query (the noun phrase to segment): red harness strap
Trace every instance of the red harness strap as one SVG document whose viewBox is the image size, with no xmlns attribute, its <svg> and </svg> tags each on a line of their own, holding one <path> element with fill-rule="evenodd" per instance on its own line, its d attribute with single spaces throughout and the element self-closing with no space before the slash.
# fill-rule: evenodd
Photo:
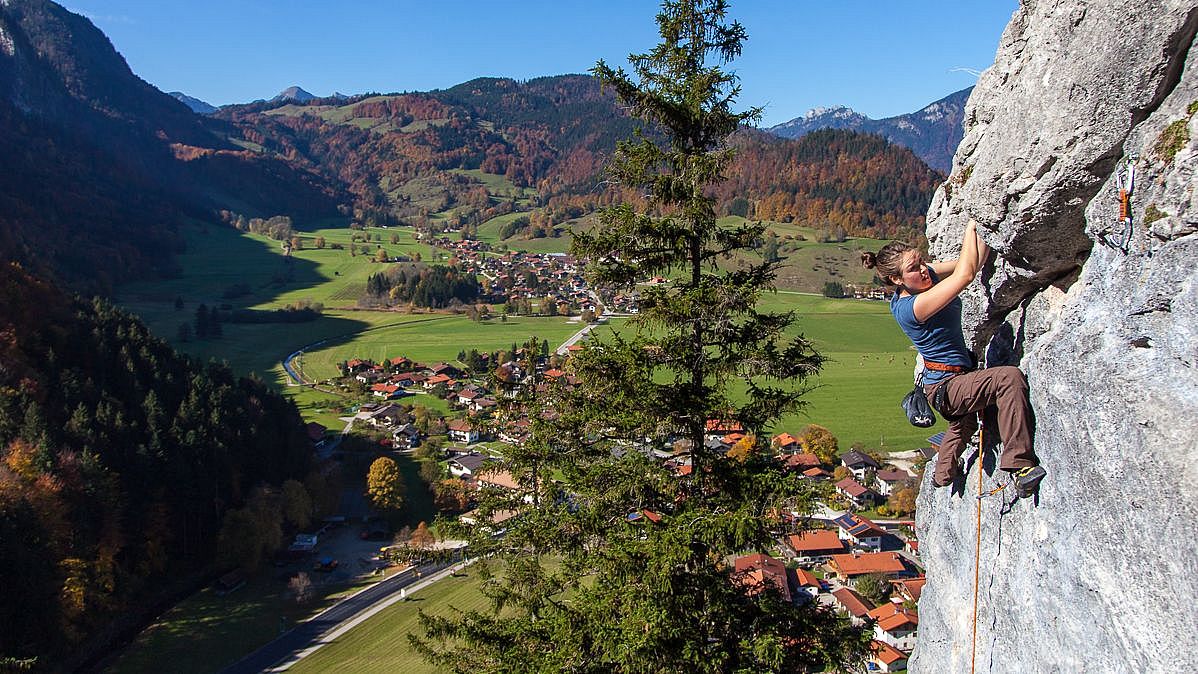
<svg viewBox="0 0 1198 674">
<path fill-rule="evenodd" d="M 924 360 L 924 367 L 929 370 L 954 373 L 963 373 L 972 371 L 973 367 L 960 366 L 940 363 Z"/>
</svg>

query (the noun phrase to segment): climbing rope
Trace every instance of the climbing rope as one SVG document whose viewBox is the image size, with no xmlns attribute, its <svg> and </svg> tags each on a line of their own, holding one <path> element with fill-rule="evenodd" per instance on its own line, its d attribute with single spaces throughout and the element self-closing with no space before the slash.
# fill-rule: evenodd
<svg viewBox="0 0 1198 674">
<path fill-rule="evenodd" d="M 981 525 L 982 501 L 986 496 L 983 492 L 984 463 L 983 458 L 984 446 L 984 420 L 979 419 L 979 437 L 977 461 L 978 470 L 977 522 L 976 527 L 975 564 L 973 606 L 971 665 L 971 674 L 976 672 L 977 627 L 980 575 Z"/>
</svg>

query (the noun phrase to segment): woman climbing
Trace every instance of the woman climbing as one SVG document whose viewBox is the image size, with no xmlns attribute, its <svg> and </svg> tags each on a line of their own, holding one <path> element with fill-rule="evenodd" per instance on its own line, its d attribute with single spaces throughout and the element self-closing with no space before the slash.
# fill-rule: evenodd
<svg viewBox="0 0 1198 674">
<path fill-rule="evenodd" d="M 1045 473 L 1033 450 L 1031 414 L 1026 379 L 1018 367 L 1006 366 L 976 369 L 974 356 L 966 345 L 961 326 L 962 303 L 958 295 L 972 282 L 991 251 L 976 233 L 976 223 L 971 219 L 965 228 L 959 259 L 927 264 L 919 250 L 899 241 L 884 246 L 877 254 L 862 253 L 863 266 L 874 270 L 880 280 L 893 292 L 889 307 L 904 332 L 923 358 L 922 385 L 931 405 L 949 422 L 936 461 L 932 483 L 937 487 L 949 486 L 961 475 L 960 456 L 977 427 L 975 414 L 995 405 L 998 431 L 1004 443 L 999 466 L 1012 474 L 1015 488 L 1021 497 L 1032 495 Z"/>
</svg>

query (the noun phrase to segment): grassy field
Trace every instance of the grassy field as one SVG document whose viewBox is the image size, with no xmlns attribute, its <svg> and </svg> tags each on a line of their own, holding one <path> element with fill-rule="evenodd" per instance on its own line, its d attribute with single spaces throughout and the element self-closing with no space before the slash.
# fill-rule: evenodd
<svg viewBox="0 0 1198 674">
<path fill-rule="evenodd" d="M 179 278 L 122 287 L 117 295 L 123 305 L 141 315 L 156 333 L 174 342 L 184 351 L 203 359 L 225 360 L 240 373 L 254 372 L 283 388 L 287 388 L 280 361 L 294 350 L 327 339 L 324 344 L 307 352 L 299 363 L 310 379 L 333 377 L 336 363 L 353 357 L 379 359 L 401 355 L 425 361 L 452 360 L 463 349 L 495 350 L 535 335 L 558 344 L 579 328 L 562 318 L 514 317 L 505 322 L 473 323 L 463 316 L 352 310 L 367 276 L 381 268 L 361 255 L 351 258 L 346 250 L 305 248 L 295 252 L 287 263 L 277 242 L 218 226 L 195 227 L 188 236 L 188 252 L 179 260 L 185 272 Z M 855 441 L 882 450 L 904 450 L 922 445 L 930 433 L 908 425 L 897 405 L 909 387 L 913 353 L 882 302 L 842 301 L 784 291 L 764 297 L 764 308 L 797 310 L 800 329 L 828 360 L 803 412 L 781 420 L 776 429 L 796 433 L 809 422 L 830 427 L 845 449 Z M 270 309 L 303 300 L 324 303 L 329 308 L 319 320 L 300 324 L 225 324 L 221 339 L 177 342 L 179 324 L 191 319 L 198 304 Z M 383 247 L 396 254 L 420 253 L 426 259 L 440 254 L 411 239 L 408 229 L 371 229 L 364 234 L 381 238 Z M 807 237 L 791 255 L 828 256 L 834 250 L 851 256 L 856 242 L 823 245 L 812 241 L 815 233 L 789 225 L 778 225 L 780 235 Z M 335 405 L 309 391 L 290 386 L 306 418 L 337 428 Z M 317 235 L 348 246 L 353 230 L 329 228 L 303 234 L 311 242 Z M 236 283 L 248 286 L 250 293 L 230 300 L 221 296 Z M 426 396 L 417 401 L 441 410 L 443 402 Z M 175 310 L 174 298 L 183 298 L 183 309 Z M 392 233 L 399 236 L 400 244 L 389 244 Z"/>
<path fill-rule="evenodd" d="M 219 596 L 210 588 L 204 589 L 174 607 L 140 635 L 114 664 L 105 670 L 110 674 L 147 674 L 168 671 L 178 674 L 208 674 L 229 665 L 278 636 L 282 628 L 287 629 L 360 588 L 365 584 L 313 584 L 314 600 L 299 606 L 289 595 L 284 581 L 265 573 L 248 581 L 245 586 L 225 596 Z M 320 580 L 319 574 L 312 574 L 314 582 Z"/>
<path fill-rule="evenodd" d="M 481 581 L 474 569 L 468 568 L 457 577 L 448 577 L 412 594 L 411 600 L 394 604 L 292 667 L 289 671 L 298 673 L 317 672 L 391 673 L 418 674 L 441 671 L 424 662 L 408 645 L 407 634 L 421 634 L 417 619 L 418 609 L 434 615 L 448 615 L 451 607 L 464 611 L 473 610 L 486 610 L 489 606 L 488 601 L 479 591 Z"/>
<path fill-rule="evenodd" d="M 522 343 L 532 336 L 547 340 L 553 349 L 582 327 L 561 317 L 510 317 L 505 323 L 497 320 L 476 323 L 463 316 L 428 316 L 424 322 L 410 322 L 386 328 L 381 327 L 362 333 L 347 341 L 332 343 L 303 355 L 303 368 L 308 377 L 320 379 L 336 376 L 336 363 L 356 357 L 375 360 L 402 355 L 421 362 L 454 360 L 459 351 L 473 349 L 488 351 L 510 348 L 513 343 Z"/>
</svg>

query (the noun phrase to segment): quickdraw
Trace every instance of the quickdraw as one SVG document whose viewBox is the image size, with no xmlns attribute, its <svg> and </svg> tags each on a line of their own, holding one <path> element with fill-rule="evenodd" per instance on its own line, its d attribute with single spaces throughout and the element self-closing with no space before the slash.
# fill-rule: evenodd
<svg viewBox="0 0 1198 674">
<path fill-rule="evenodd" d="M 1002 491 L 1007 487 L 1009 483 L 1002 483 L 996 487 L 983 493 L 977 494 L 976 499 L 981 500 L 997 494 Z"/>
<path fill-rule="evenodd" d="M 1117 165 L 1114 175 L 1115 184 L 1118 191 L 1119 205 L 1119 222 L 1121 233 L 1117 235 L 1113 233 L 1100 235 L 1103 241 L 1121 250 L 1126 254 L 1134 231 L 1131 203 L 1135 187 L 1135 171 L 1138 155 L 1132 154 L 1123 162 Z"/>
</svg>

